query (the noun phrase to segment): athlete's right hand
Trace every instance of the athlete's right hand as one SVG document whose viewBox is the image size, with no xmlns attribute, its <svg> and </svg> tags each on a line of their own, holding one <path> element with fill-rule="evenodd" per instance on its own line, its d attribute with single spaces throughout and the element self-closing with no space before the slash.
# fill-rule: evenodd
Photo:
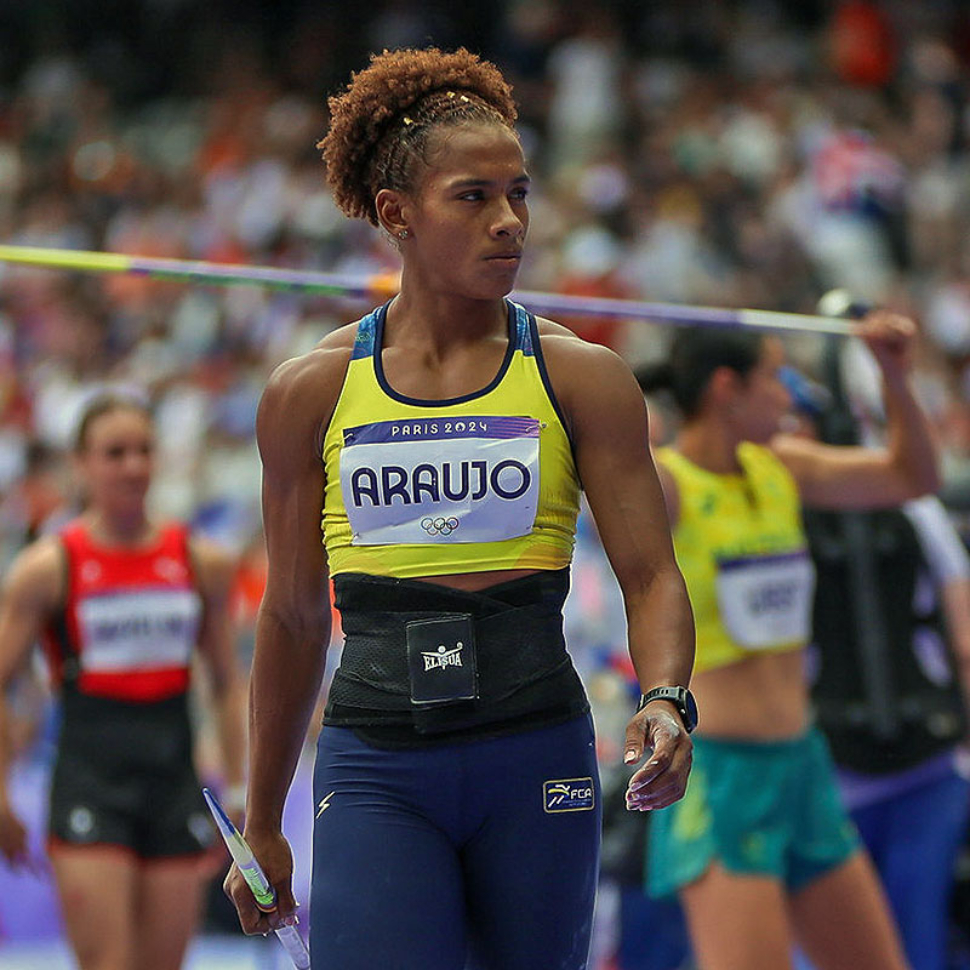
<svg viewBox="0 0 970 970">
<path fill-rule="evenodd" d="M 638 763 L 646 754 L 650 755 L 648 763 L 635 771 L 628 783 L 626 798 L 627 808 L 632 811 L 647 811 L 665 807 L 684 796 L 692 761 L 693 745 L 679 713 L 668 701 L 658 699 L 649 703 L 629 720 L 626 733 L 624 762 L 629 765 Z"/>
<path fill-rule="evenodd" d="M 32 868 L 32 863 L 28 848 L 27 830 L 6 802 L 0 804 L 0 852 L 13 868 Z"/>
<path fill-rule="evenodd" d="M 268 914 L 258 908 L 254 895 L 235 864 L 231 866 L 223 885 L 225 893 L 235 905 L 242 929 L 248 935 L 265 935 L 286 923 L 295 923 L 297 904 L 292 892 L 292 854 L 289 844 L 281 831 L 256 831 L 248 829 L 244 832 L 244 837 L 276 893 L 277 899 L 277 908 Z"/>
</svg>

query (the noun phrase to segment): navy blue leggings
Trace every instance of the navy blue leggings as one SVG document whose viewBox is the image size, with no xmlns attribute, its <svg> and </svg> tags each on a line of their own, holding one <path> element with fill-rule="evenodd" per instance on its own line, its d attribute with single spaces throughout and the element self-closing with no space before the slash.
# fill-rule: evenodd
<svg viewBox="0 0 970 970">
<path fill-rule="evenodd" d="M 319 738 L 314 783 L 316 811 L 310 921 L 310 946 L 314 970 L 465 970 L 583 970 L 587 964 L 597 874 L 601 816 L 599 784 L 591 719 L 584 716 L 564 724 L 493 739 L 415 750 L 380 750 L 360 740 L 350 729 L 325 727 Z"/>
<path fill-rule="evenodd" d="M 950 898 L 954 883 L 954 869 L 961 842 L 965 837 L 970 816 L 970 785 L 953 771 L 945 776 L 893 798 L 889 798 L 851 813 L 882 879 L 911 964 L 921 970 L 943 970 L 946 964 Z"/>
</svg>

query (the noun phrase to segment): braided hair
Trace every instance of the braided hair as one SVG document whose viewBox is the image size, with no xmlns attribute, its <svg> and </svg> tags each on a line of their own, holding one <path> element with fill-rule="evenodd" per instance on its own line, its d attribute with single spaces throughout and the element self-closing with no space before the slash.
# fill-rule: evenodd
<svg viewBox="0 0 970 970">
<path fill-rule="evenodd" d="M 328 99 L 332 123 L 326 136 L 319 143 L 336 203 L 346 215 L 379 224 L 374 199 L 381 187 L 407 192 L 414 189 L 419 162 L 427 165 L 429 136 L 437 128 L 471 122 L 501 125 L 511 129 L 518 114 L 509 85 L 495 65 L 462 48 L 450 53 L 431 47 L 422 50 L 406 49 L 372 55 L 369 67 L 353 74 L 345 91 Z"/>
</svg>

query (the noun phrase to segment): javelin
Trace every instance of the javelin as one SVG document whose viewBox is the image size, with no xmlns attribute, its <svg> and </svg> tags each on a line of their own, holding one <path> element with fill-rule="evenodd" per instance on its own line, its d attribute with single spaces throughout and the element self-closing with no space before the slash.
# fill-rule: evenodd
<svg viewBox="0 0 970 970">
<path fill-rule="evenodd" d="M 0 245 L 0 261 L 66 271 L 131 274 L 158 280 L 222 286 L 253 285 L 274 289 L 347 298 L 387 299 L 398 291 L 398 277 L 392 273 L 357 277 L 313 271 L 138 256 L 101 252 L 5 245 Z M 753 328 L 848 335 L 855 331 L 851 322 L 826 316 L 751 309 L 735 309 L 561 294 L 521 290 L 510 293 L 512 299 L 537 312 L 568 316 L 578 315 L 664 322 L 671 324 Z"/>
</svg>

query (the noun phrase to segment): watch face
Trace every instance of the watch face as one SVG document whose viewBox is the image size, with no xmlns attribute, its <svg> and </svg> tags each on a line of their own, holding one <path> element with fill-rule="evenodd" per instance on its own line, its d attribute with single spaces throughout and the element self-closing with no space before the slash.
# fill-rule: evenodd
<svg viewBox="0 0 970 970">
<path fill-rule="evenodd" d="M 683 700 L 686 717 L 686 725 L 688 732 L 692 731 L 698 722 L 698 709 L 693 695 L 689 689 L 685 689 L 683 693 Z"/>
</svg>

